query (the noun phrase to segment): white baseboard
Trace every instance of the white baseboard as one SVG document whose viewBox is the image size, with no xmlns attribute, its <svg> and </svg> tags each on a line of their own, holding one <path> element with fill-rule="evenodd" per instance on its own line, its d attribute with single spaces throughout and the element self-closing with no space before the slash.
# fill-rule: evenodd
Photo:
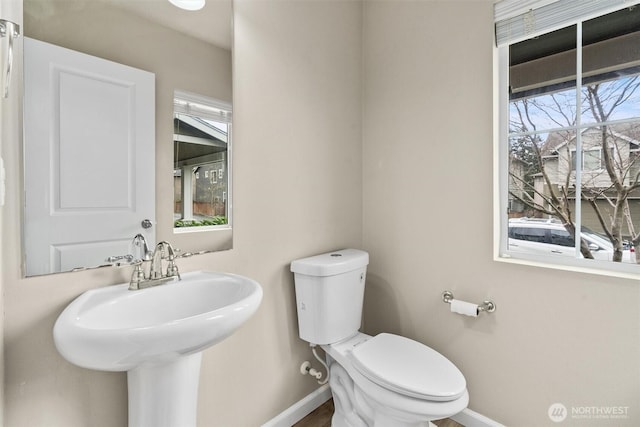
<svg viewBox="0 0 640 427">
<path fill-rule="evenodd" d="M 290 427 L 294 424 L 302 419 L 307 415 L 331 398 L 331 391 L 328 384 L 325 384 L 313 392 L 291 406 L 271 420 L 262 425 L 262 427 Z"/>
<path fill-rule="evenodd" d="M 455 415 L 450 417 L 453 420 L 466 427 L 505 427 L 505 426 L 487 417 L 467 408 Z"/>
<path fill-rule="evenodd" d="M 331 391 L 327 383 L 317 389 L 313 392 L 294 404 L 278 415 L 261 426 L 262 427 L 290 427 L 302 419 L 307 415 L 331 398 Z M 505 426 L 468 408 L 450 418 L 466 427 L 505 427 Z"/>
</svg>

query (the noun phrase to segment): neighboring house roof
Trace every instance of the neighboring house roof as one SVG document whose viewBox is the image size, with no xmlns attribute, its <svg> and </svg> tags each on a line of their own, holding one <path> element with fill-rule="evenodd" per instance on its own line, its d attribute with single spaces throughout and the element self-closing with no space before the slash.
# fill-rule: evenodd
<svg viewBox="0 0 640 427">
<path fill-rule="evenodd" d="M 619 123 L 608 125 L 609 128 L 615 137 L 627 141 L 631 145 L 640 148 L 640 122 L 631 122 L 629 123 Z M 567 131 L 559 131 L 555 132 L 551 132 L 541 147 L 541 153 L 543 157 L 557 155 L 559 149 L 575 140 L 575 136 L 568 139 L 566 137 Z M 590 128 L 584 129 L 580 132 L 583 134 L 599 129 L 599 127 L 592 127 Z"/>
<path fill-rule="evenodd" d="M 575 149 L 575 137 L 566 139 L 567 132 L 551 132 L 541 148 L 546 172 L 553 184 L 560 184 L 567 181 L 567 173 L 572 173 L 575 166 L 575 161 L 572 155 L 568 158 L 568 151 Z M 620 167 L 631 168 L 624 173 L 626 180 L 640 172 L 640 163 L 636 164 L 637 154 L 632 157 L 632 151 L 640 150 L 640 122 L 620 123 L 609 125 L 608 131 L 613 134 L 614 144 L 620 148 L 628 143 L 628 149 L 622 151 L 626 164 Z M 603 171 L 603 167 L 593 169 L 593 164 L 591 169 L 584 169 L 583 178 L 583 188 L 611 188 L 611 180 L 607 173 Z M 591 127 L 582 131 L 584 148 L 588 150 L 601 147 L 600 137 L 596 135 L 602 131 L 600 127 Z M 574 164 L 568 170 L 566 162 L 561 164 L 560 159 L 571 160 Z M 537 173 L 532 177 L 538 181 L 544 175 Z M 598 156 L 596 161 L 602 161 Z M 569 178 L 573 180 L 574 176 Z"/>
<path fill-rule="evenodd" d="M 226 151 L 228 136 L 227 129 L 222 128 L 212 121 L 198 117 L 194 117 L 182 114 L 177 114 L 174 118 L 174 143 L 179 145 L 179 150 L 175 150 L 174 156 L 175 162 L 183 165 L 188 164 L 196 164 L 208 155 Z"/>
<path fill-rule="evenodd" d="M 510 153 L 509 155 L 511 163 L 519 163 L 523 165 L 529 165 L 530 163 L 522 159 L 517 155 L 513 153 Z"/>
</svg>

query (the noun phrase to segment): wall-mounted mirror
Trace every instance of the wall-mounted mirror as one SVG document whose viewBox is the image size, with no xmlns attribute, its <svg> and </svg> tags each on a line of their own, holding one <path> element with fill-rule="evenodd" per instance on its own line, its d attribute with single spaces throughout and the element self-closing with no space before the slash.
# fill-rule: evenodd
<svg viewBox="0 0 640 427">
<path fill-rule="evenodd" d="M 27 276 L 59 272 L 125 262 L 136 256 L 136 248 L 131 244 L 135 235 L 142 232 L 149 242 L 167 240 L 186 254 L 228 249 L 232 247 L 231 202 L 232 0 L 210 0 L 200 11 L 186 11 L 177 8 L 167 0 L 24 0 L 25 113 L 23 126 L 25 135 L 24 162 L 25 208 L 23 226 L 24 272 Z M 198 160 L 186 160 L 187 147 L 200 145 L 207 148 Z M 182 172 L 200 180 L 186 192 Z M 108 225 L 115 213 L 124 214 L 128 224 Z M 199 222 L 205 226 L 175 227 Z M 184 195 L 192 208 L 185 210 Z"/>
</svg>

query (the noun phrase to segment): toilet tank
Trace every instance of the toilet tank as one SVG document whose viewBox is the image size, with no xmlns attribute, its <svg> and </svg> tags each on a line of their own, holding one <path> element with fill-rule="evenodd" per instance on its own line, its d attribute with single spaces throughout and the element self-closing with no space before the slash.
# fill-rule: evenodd
<svg viewBox="0 0 640 427">
<path fill-rule="evenodd" d="M 345 249 L 296 260 L 291 263 L 291 270 L 294 274 L 299 332 L 300 338 L 313 344 L 328 344 L 337 342 L 349 337 L 358 331 L 361 325 L 366 271 L 369 259 L 367 252 L 354 249 Z"/>
</svg>

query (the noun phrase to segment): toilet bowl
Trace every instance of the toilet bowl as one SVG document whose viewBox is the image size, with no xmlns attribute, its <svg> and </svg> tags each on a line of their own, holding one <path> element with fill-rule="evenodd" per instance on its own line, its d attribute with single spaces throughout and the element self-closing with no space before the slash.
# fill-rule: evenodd
<svg viewBox="0 0 640 427">
<path fill-rule="evenodd" d="M 330 372 L 329 382 L 334 398 L 335 411 L 332 422 L 332 427 L 388 426 L 428 426 L 430 421 L 449 417 L 465 409 L 469 399 L 464 376 L 448 359 L 430 348 L 407 338 L 390 334 L 380 334 L 373 337 L 362 333 L 358 333 L 342 342 L 321 346 L 327 355 Z"/>
<path fill-rule="evenodd" d="M 464 377 L 454 364 L 439 353 L 423 344 L 405 337 L 387 333 L 371 336 L 360 332 L 368 253 L 359 250 L 347 249 L 296 260 L 291 263 L 291 271 L 294 272 L 299 331 L 301 339 L 322 347 L 326 354 L 329 367 L 329 383 L 334 398 L 335 412 L 332 418 L 332 427 L 421 427 L 430 425 L 429 421 L 450 417 L 466 408 L 469 398 Z"/>
</svg>

